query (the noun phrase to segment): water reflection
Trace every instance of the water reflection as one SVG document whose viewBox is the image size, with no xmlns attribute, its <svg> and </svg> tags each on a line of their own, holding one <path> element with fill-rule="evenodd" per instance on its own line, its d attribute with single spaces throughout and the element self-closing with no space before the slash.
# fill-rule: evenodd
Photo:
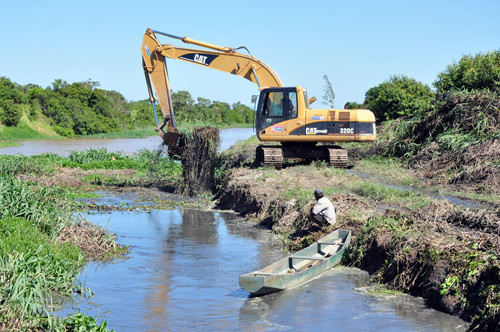
<svg viewBox="0 0 500 332">
<path fill-rule="evenodd" d="M 185 209 L 181 211 L 183 223 L 182 221 L 182 232 L 181 237 L 185 239 L 190 239 L 199 244 L 216 244 L 218 240 L 217 236 L 218 236 L 216 224 L 215 215 L 204 211 L 196 210 L 189 210 Z"/>
</svg>

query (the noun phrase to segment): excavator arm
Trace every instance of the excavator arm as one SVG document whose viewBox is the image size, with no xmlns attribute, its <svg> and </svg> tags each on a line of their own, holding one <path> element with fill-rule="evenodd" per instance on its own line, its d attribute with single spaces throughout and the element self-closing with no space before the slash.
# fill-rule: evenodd
<svg viewBox="0 0 500 332">
<path fill-rule="evenodd" d="M 235 49 L 228 47 L 224 47 L 195 40 L 188 37 L 180 37 L 157 31 L 148 28 L 145 33 L 141 50 L 143 66 L 151 103 L 155 106 L 154 90 L 158 99 L 164 118 L 161 125 L 157 119 L 157 131 L 169 147 L 169 153 L 175 153 L 178 148 L 181 135 L 176 127 L 170 87 L 166 62 L 166 58 L 177 59 L 213 69 L 240 76 L 256 84 L 259 88 L 270 87 L 283 87 L 281 80 L 275 72 L 266 64 L 250 54 L 246 55 L 235 50 L 247 48 L 243 47 Z M 169 44 L 161 44 L 156 37 L 157 33 L 183 42 L 201 47 L 202 49 L 187 48 Z M 166 132 L 162 129 L 166 127 Z"/>
</svg>

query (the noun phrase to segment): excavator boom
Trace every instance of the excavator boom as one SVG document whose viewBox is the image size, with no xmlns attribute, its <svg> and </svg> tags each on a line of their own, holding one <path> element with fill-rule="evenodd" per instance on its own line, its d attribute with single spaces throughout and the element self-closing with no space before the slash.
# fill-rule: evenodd
<svg viewBox="0 0 500 332">
<path fill-rule="evenodd" d="M 157 130 L 169 147 L 169 153 L 174 152 L 179 144 L 181 134 L 177 131 L 168 74 L 165 58 L 177 59 L 240 76 L 254 83 L 259 87 L 282 87 L 283 85 L 277 74 L 266 64 L 250 54 L 243 54 L 230 47 L 224 47 L 192 39 L 188 37 L 181 37 L 153 30 L 148 28 L 144 35 L 142 49 L 141 47 L 144 71 L 149 93 L 150 101 L 154 107 L 155 101 L 153 87 L 156 93 L 164 118 L 161 124 L 157 121 Z M 156 37 L 157 33 L 183 42 L 201 47 L 203 49 L 197 49 L 182 47 L 170 44 L 161 44 Z M 166 132 L 162 131 L 166 126 Z"/>
</svg>

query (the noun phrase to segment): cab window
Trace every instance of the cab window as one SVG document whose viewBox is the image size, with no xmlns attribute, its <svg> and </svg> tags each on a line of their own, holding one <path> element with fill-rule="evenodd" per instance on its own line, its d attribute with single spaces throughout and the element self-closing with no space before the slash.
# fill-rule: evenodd
<svg viewBox="0 0 500 332">
<path fill-rule="evenodd" d="M 304 96 L 305 108 L 308 109 L 310 108 L 309 101 L 309 99 L 306 91 L 302 92 L 304 93 Z"/>
<path fill-rule="evenodd" d="M 292 119 L 297 117 L 297 111 L 298 113 L 297 104 L 297 93 L 295 92 L 289 92 L 289 114 L 289 118 Z"/>
<path fill-rule="evenodd" d="M 283 92 L 271 92 L 266 95 L 265 103 L 263 109 L 263 115 L 268 116 L 275 116 L 279 117 L 283 116 L 283 109 L 284 97 Z"/>
</svg>

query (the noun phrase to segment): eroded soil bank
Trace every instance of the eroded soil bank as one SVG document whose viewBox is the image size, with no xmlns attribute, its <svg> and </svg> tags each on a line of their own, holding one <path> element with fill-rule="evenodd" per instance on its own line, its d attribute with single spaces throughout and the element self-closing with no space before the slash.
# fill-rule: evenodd
<svg viewBox="0 0 500 332">
<path fill-rule="evenodd" d="M 217 206 L 222 209 L 232 209 L 260 224 L 266 225 L 281 237 L 287 249 L 294 250 L 304 247 L 331 230 L 338 228 L 350 229 L 353 233 L 352 247 L 343 264 L 362 268 L 370 272 L 374 280 L 385 284 L 389 287 L 425 298 L 432 307 L 460 317 L 471 322 L 470 330 L 498 331 L 500 316 L 500 227 L 499 208 L 495 203 L 484 209 L 472 209 L 455 206 L 449 202 L 432 199 L 417 193 L 392 191 L 388 188 L 382 188 L 370 181 L 361 179 L 342 170 L 330 168 L 322 164 L 303 165 L 295 164 L 280 170 L 265 168 L 256 168 L 240 156 L 231 156 L 232 168 L 228 171 L 217 195 Z M 321 228 L 310 224 L 306 218 L 310 204 L 314 203 L 313 192 L 315 188 L 321 188 L 334 204 L 337 211 L 337 225 Z"/>
</svg>

